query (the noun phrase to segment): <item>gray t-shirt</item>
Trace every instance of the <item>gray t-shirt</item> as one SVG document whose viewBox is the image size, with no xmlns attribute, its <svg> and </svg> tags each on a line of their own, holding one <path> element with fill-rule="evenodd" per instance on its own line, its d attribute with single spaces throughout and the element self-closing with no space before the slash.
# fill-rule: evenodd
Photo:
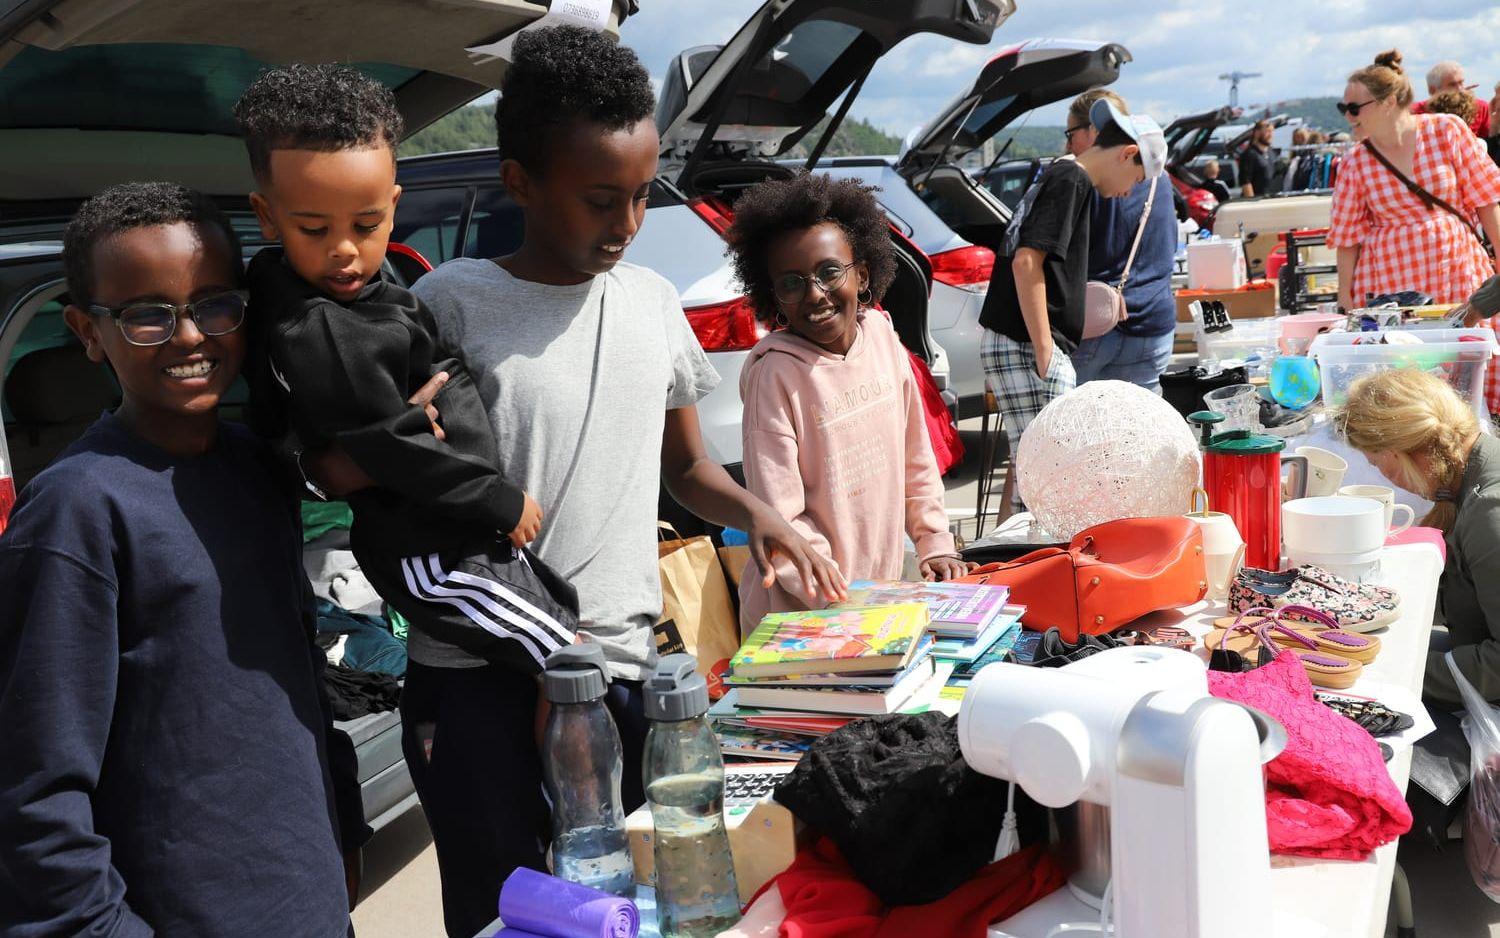
<svg viewBox="0 0 1500 938">
<path fill-rule="evenodd" d="M 653 271 L 627 263 L 580 285 L 556 286 L 520 280 L 489 260 L 455 259 L 419 280 L 412 292 L 432 310 L 442 344 L 461 353 L 487 407 L 498 443 L 501 473 L 533 496 L 546 515 L 533 551 L 578 589 L 584 634 L 603 646 L 615 677 L 644 680 L 655 660 L 652 630 L 663 608 L 655 543 L 665 411 L 695 404 L 718 384 L 719 378 L 689 327 L 675 287 Z"/>
</svg>

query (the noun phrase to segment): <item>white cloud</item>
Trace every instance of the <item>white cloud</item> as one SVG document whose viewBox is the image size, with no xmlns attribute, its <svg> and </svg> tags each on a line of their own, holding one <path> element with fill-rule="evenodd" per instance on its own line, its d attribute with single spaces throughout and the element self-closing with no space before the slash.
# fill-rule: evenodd
<svg viewBox="0 0 1500 938">
<path fill-rule="evenodd" d="M 1485 95 L 1500 77 L 1500 6 L 1488 0 L 1338 0 L 1263 0 L 1257 4 L 1220 0 L 1019 0 L 1019 10 L 986 48 L 928 35 L 913 37 L 887 54 L 872 74 L 851 112 L 897 135 L 926 120 L 963 87 L 998 48 L 1029 38 L 1061 36 L 1121 42 L 1134 55 L 1115 87 L 1134 107 L 1164 120 L 1226 103 L 1229 85 L 1217 76 L 1236 69 L 1264 74 L 1241 84 L 1241 102 L 1248 104 L 1342 93 L 1345 76 L 1391 45 L 1401 48 L 1420 97 L 1425 70 L 1441 59 L 1456 59 Z M 674 54 L 689 46 L 726 41 L 762 4 L 761 0 L 642 0 L 642 12 L 625 23 L 621 39 L 636 49 L 653 75 L 660 76 Z M 1031 116 L 1032 125 L 1061 124 L 1063 107 L 1054 105 Z"/>
</svg>

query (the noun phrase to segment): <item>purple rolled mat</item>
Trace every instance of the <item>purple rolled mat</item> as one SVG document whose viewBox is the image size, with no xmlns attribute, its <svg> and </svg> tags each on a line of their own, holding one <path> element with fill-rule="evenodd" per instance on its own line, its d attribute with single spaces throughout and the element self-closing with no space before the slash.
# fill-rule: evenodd
<svg viewBox="0 0 1500 938">
<path fill-rule="evenodd" d="M 630 900 L 524 868 L 517 868 L 504 882 L 500 895 L 498 911 L 509 935 L 522 938 L 529 932 L 540 938 L 636 938 L 640 925 L 639 911 Z"/>
</svg>

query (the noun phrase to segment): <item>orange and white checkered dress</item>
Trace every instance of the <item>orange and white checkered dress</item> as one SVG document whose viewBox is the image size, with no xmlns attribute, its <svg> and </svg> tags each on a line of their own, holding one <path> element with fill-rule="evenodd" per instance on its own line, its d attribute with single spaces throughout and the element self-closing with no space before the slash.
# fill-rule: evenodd
<svg viewBox="0 0 1500 938">
<path fill-rule="evenodd" d="M 1461 303 L 1495 271 L 1493 260 L 1457 218 L 1441 208 L 1429 208 L 1362 146 L 1352 148 L 1341 162 L 1332 199 L 1331 225 L 1327 242 L 1330 247 L 1361 247 L 1351 292 L 1357 303 L 1367 295 L 1413 290 L 1432 296 L 1435 303 Z M 1471 215 L 1471 222 L 1477 226 L 1477 208 L 1500 203 L 1500 169 L 1489 157 L 1484 145 L 1457 116 L 1417 114 L 1419 125 L 1414 162 L 1413 180 L 1434 195 Z M 1488 372 L 1486 394 L 1491 411 L 1500 413 L 1500 362 L 1493 362 Z"/>
</svg>

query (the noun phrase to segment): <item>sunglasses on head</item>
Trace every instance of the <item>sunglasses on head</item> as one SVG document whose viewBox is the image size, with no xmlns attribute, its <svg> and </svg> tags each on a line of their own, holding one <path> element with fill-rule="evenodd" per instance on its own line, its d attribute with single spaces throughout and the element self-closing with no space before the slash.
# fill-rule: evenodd
<svg viewBox="0 0 1500 938">
<path fill-rule="evenodd" d="M 1336 108 L 1341 115 L 1347 115 L 1358 116 L 1361 109 L 1379 103 L 1375 100 L 1365 101 L 1366 102 L 1350 103 L 1340 102 L 1336 104 Z"/>
</svg>

